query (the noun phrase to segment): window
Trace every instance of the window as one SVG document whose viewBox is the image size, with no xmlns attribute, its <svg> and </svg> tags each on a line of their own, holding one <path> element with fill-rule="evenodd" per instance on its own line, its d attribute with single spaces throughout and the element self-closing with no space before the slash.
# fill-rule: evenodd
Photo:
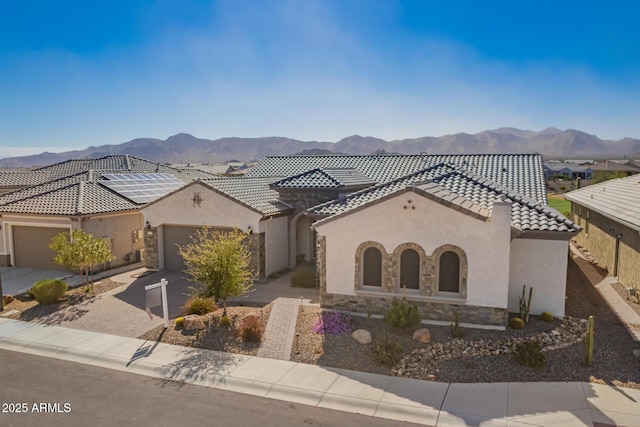
<svg viewBox="0 0 640 427">
<path fill-rule="evenodd" d="M 400 259 L 400 280 L 399 284 L 402 289 L 405 285 L 407 289 L 419 289 L 420 265 L 420 257 L 417 251 L 413 249 L 405 249 L 402 253 Z"/>
<path fill-rule="evenodd" d="M 440 256 L 439 261 L 438 292 L 443 292 L 460 293 L 460 257 L 455 252 L 447 251 Z"/>
<path fill-rule="evenodd" d="M 374 286 L 381 287 L 382 283 L 382 254 L 376 247 L 369 247 L 364 251 L 363 258 L 363 286 Z"/>
</svg>

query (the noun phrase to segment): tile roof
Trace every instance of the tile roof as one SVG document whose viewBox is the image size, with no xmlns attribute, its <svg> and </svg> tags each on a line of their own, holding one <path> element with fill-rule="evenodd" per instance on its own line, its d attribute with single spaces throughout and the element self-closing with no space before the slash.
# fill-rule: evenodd
<svg viewBox="0 0 640 427">
<path fill-rule="evenodd" d="M 271 178 L 228 177 L 201 181 L 234 199 L 260 212 L 264 215 L 275 215 L 293 210 L 291 206 L 279 200 L 277 192 L 268 186 L 274 181 Z"/>
<path fill-rule="evenodd" d="M 481 154 L 459 155 L 431 155 L 427 154 L 407 155 L 384 154 L 386 155 L 342 155 L 320 156 L 268 156 L 258 163 L 246 176 L 253 177 L 289 177 L 320 168 L 324 169 L 331 168 L 347 169 L 354 168 L 377 183 L 384 183 L 438 164 L 446 163 L 487 178 L 543 203 L 547 203 L 541 156 L 536 154 Z"/>
<path fill-rule="evenodd" d="M 95 159 L 71 160 L 29 171 L 23 171 L 13 176 L 14 171 L 0 172 L 0 183 L 4 177 L 10 176 L 12 185 L 25 187 L 0 195 L 0 212 L 41 214 L 77 215 L 103 213 L 134 209 L 141 205 L 108 189 L 99 182 L 106 175 L 128 173 L 158 173 L 171 175 L 185 183 L 189 183 L 196 179 L 213 179 L 215 175 L 196 169 L 180 169 L 128 155 L 116 155 Z"/>
<path fill-rule="evenodd" d="M 337 200 L 328 202 L 309 209 L 309 213 L 319 216 L 330 216 L 343 214 L 406 189 L 407 187 L 414 186 L 460 205 L 475 212 L 485 210 L 489 214 L 492 210 L 494 201 L 504 199 L 512 202 L 511 225 L 520 231 L 553 231 L 576 232 L 580 229 L 554 209 L 539 201 L 521 194 L 488 178 L 467 171 L 447 163 L 440 163 L 401 178 L 347 195 Z"/>
<path fill-rule="evenodd" d="M 360 187 L 369 186 L 377 183 L 354 168 L 347 169 L 317 168 L 291 177 L 274 182 L 271 186 L 273 188 L 305 189 L 322 188 L 339 188 Z"/>
<path fill-rule="evenodd" d="M 138 205 L 112 192 L 98 183 L 80 180 L 72 182 L 66 178 L 58 182 L 60 186 L 53 188 L 49 185 L 42 186 L 39 192 L 31 191 L 20 195 L 26 196 L 20 198 L 13 196 L 13 200 L 6 201 L 2 199 L 0 203 L 0 212 L 11 213 L 55 215 L 75 216 L 133 210 L 138 209 Z M 22 193 L 18 191 L 13 193 Z"/>
<path fill-rule="evenodd" d="M 595 164 L 590 167 L 594 171 L 619 171 L 633 173 L 640 173 L 640 167 L 632 162 L 621 163 L 614 161 L 607 160 Z"/>
<path fill-rule="evenodd" d="M 51 173 L 48 171 L 20 170 L 2 170 L 0 173 L 0 187 L 19 187 L 29 185 L 35 185 L 51 180 Z"/>
<path fill-rule="evenodd" d="M 580 189 L 565 193 L 565 199 L 583 206 L 636 230 L 640 231 L 640 175 L 633 175 L 628 177 L 610 180 L 598 184 L 594 184 Z"/>
</svg>

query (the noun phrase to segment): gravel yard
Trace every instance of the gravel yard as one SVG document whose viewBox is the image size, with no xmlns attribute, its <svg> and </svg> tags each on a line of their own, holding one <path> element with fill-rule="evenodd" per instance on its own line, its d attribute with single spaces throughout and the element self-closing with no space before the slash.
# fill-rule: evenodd
<svg viewBox="0 0 640 427">
<path fill-rule="evenodd" d="M 272 305 L 270 304 L 263 307 L 227 306 L 227 313 L 232 325 L 224 326 L 219 325 L 223 310 L 219 308 L 215 311 L 202 316 L 205 324 L 205 329 L 200 331 L 188 331 L 181 327 L 175 327 L 175 319 L 171 320 L 169 329 L 165 330 L 162 325 L 149 331 L 138 338 L 170 344 L 248 355 L 256 356 L 260 343 L 245 343 L 238 335 L 238 328 L 244 317 L 250 314 L 261 315 L 263 326 L 267 324 Z"/>
<path fill-rule="evenodd" d="M 392 374 L 446 382 L 514 382 L 543 381 L 582 381 L 640 388 L 640 363 L 632 356 L 632 350 L 640 347 L 639 343 L 634 343 L 626 330 L 574 262 L 570 260 L 568 274 L 566 314 L 578 320 L 593 315 L 595 319 L 595 341 L 592 367 L 582 366 L 583 342 L 569 343 L 564 347 L 545 351 L 547 365 L 539 369 L 525 367 L 514 360 L 511 354 L 494 355 L 485 349 L 483 356 L 462 355 L 436 364 L 429 360 L 431 355 L 438 354 L 442 347 L 456 349 L 471 354 L 492 343 L 526 337 L 531 337 L 545 333 L 549 336 L 552 330 L 562 326 L 559 320 L 547 324 L 536 317 L 532 318 L 524 330 L 517 331 L 510 328 L 503 332 L 474 329 L 468 329 L 463 341 L 452 338 L 449 327 L 437 326 L 427 326 L 431 334 L 431 344 L 420 344 L 411 340 L 411 332 L 404 333 L 390 327 L 381 319 L 368 319 L 354 316 L 355 328 L 363 328 L 371 331 L 374 339 L 383 335 L 392 336 L 402 347 L 405 358 L 399 365 L 391 369 L 377 364 L 371 357 L 370 345 L 366 346 L 356 343 L 349 334 L 312 334 L 313 324 L 320 312 L 319 308 L 307 308 L 299 315 L 297 329 L 299 336 L 299 346 L 293 349 L 291 360 L 331 367 L 342 368 L 384 374 Z"/>
</svg>

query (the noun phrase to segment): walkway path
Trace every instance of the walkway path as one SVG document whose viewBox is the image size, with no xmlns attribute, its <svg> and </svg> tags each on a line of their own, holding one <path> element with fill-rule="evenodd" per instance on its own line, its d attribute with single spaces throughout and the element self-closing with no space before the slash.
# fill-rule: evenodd
<svg viewBox="0 0 640 427">
<path fill-rule="evenodd" d="M 289 361 L 294 340 L 298 312 L 301 305 L 301 300 L 293 298 L 276 298 L 270 314 L 264 337 L 257 354 L 258 357 L 271 358 Z"/>
<path fill-rule="evenodd" d="M 640 342 L 640 316 L 628 305 L 626 300 L 617 293 L 611 285 L 618 282 L 615 277 L 609 276 L 602 278 L 601 275 L 593 265 L 586 260 L 580 251 L 571 243 L 571 256 L 581 270 L 597 290 L 609 306 L 626 328 L 634 341 Z"/>
<path fill-rule="evenodd" d="M 523 427 L 548 426 L 640 426 L 640 390 L 589 383 L 513 383 L 451 384 L 380 375 L 199 349 L 13 320 L 0 319 L 0 348 L 13 351 L 60 359 L 157 378 L 161 380 L 182 382 L 307 405 L 432 426 L 518 426 Z"/>
</svg>

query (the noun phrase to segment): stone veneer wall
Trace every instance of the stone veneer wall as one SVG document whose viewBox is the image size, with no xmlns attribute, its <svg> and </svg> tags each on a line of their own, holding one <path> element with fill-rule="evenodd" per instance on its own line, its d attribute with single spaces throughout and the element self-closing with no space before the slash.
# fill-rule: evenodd
<svg viewBox="0 0 640 427">
<path fill-rule="evenodd" d="M 159 260 L 158 237 L 158 231 L 157 227 L 152 227 L 150 228 L 145 228 L 144 231 L 145 262 L 145 267 L 158 270 L 159 268 Z"/>
<path fill-rule="evenodd" d="M 340 192 L 339 190 L 322 191 L 314 190 L 301 191 L 299 190 L 277 189 L 281 201 L 289 204 L 295 208 L 295 212 L 300 212 L 317 205 L 337 198 Z"/>
<path fill-rule="evenodd" d="M 353 312 L 364 313 L 384 314 L 390 307 L 394 298 L 400 298 L 401 294 L 391 293 L 387 296 L 327 294 L 326 285 L 326 236 L 318 236 L 317 241 L 316 279 L 320 294 L 320 303 L 323 308 Z M 501 326 L 506 326 L 508 321 L 508 308 L 485 307 L 462 304 L 449 303 L 431 300 L 412 300 L 411 296 L 407 294 L 406 299 L 409 304 L 417 306 L 421 319 L 425 320 L 448 321 L 453 321 L 455 313 L 459 313 L 461 322 Z M 394 271 L 392 266 L 389 271 L 383 271 L 383 279 L 390 283 L 389 276 Z M 436 250 L 451 250 L 455 249 L 458 254 L 459 249 L 448 244 Z M 463 271 L 464 291 L 466 298 L 466 258 Z M 361 247 L 367 248 L 366 243 L 377 247 L 373 242 L 367 242 Z M 383 260 L 389 256 L 383 251 Z M 359 275 L 354 282 L 359 284 Z M 387 265 L 393 264 L 390 261 Z"/>
<path fill-rule="evenodd" d="M 408 304 L 417 306 L 420 318 L 424 320 L 430 320 L 452 322 L 457 311 L 461 322 L 489 325 L 506 326 L 508 321 L 508 310 L 504 308 L 485 307 L 434 301 L 414 300 L 407 294 L 406 300 Z M 401 298 L 400 295 L 389 296 L 349 295 L 328 294 L 321 291 L 320 298 L 320 303 L 323 308 L 360 313 L 385 314 L 390 307 L 394 298 Z"/>
</svg>

